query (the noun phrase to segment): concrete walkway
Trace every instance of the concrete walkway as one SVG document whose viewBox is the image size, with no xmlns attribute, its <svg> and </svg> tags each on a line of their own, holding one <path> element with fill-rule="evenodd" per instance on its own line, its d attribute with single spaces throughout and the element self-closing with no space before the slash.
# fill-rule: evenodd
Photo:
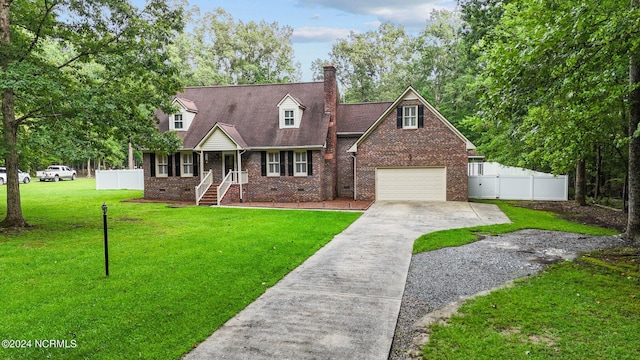
<svg viewBox="0 0 640 360">
<path fill-rule="evenodd" d="M 189 360 L 200 359 L 388 359 L 411 258 L 413 242 L 422 234 L 443 229 L 509 222 L 508 218 L 494 205 L 458 202 L 434 203 L 375 203 L 354 223 L 311 257 L 224 325 L 184 358 Z"/>
</svg>

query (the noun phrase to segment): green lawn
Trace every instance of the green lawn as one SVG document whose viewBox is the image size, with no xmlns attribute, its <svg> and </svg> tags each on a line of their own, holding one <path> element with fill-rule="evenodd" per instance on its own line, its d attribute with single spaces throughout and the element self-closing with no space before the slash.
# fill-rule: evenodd
<svg viewBox="0 0 640 360">
<path fill-rule="evenodd" d="M 313 211 L 296 211 L 194 207 L 173 207 L 162 204 L 122 202 L 120 200 L 142 197 L 142 191 L 95 191 L 95 181 L 80 179 L 73 182 L 43 183 L 35 182 L 21 186 L 24 216 L 34 228 L 19 232 L 0 232 L 0 334 L 3 339 L 30 340 L 31 348 L 11 349 L 0 348 L 0 359 L 66 358 L 120 359 L 177 359 L 305 260 L 356 219 L 360 213 Z M 101 206 L 105 202 L 108 206 L 110 277 L 106 279 L 104 271 L 103 234 Z M 67 349 L 35 347 L 50 344 L 44 340 L 66 340 Z M 0 187 L 0 217 L 6 214 L 6 187 Z"/>
<path fill-rule="evenodd" d="M 496 291 L 487 296 L 478 297 L 468 301 L 459 310 L 460 314 L 449 319 L 446 325 L 432 325 L 430 340 L 422 352 L 426 359 L 557 359 L 637 359 L 640 352 L 640 285 L 639 278 L 597 267 L 588 266 L 579 262 L 565 262 L 553 266 L 542 274 L 517 281 L 515 287 Z"/>
<path fill-rule="evenodd" d="M 584 254 L 579 261 L 553 265 L 542 274 L 518 280 L 515 287 L 498 290 L 490 294 L 467 301 L 447 323 L 433 325 L 430 329 L 430 340 L 423 350 L 425 359 L 570 359 L 637 359 L 640 352 L 640 282 L 637 249 L 621 248 Z M 425 235 L 415 242 L 414 253 L 450 246 L 458 246 L 477 240 L 479 234 L 499 234 L 527 228 L 563 231 L 596 235 L 614 235 L 617 231 L 573 223 L 556 218 L 554 214 L 516 207 L 504 202 L 495 202 L 511 220 L 511 224 L 485 226 L 445 231 Z"/>
</svg>

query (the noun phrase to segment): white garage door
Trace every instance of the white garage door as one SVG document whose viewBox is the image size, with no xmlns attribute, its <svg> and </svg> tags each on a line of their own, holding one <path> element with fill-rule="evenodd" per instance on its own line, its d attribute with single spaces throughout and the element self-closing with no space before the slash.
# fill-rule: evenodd
<svg viewBox="0 0 640 360">
<path fill-rule="evenodd" d="M 418 201 L 446 201 L 446 170 L 443 166 L 436 168 L 382 168 L 376 169 L 376 200 L 383 201 L 409 200 Z"/>
</svg>

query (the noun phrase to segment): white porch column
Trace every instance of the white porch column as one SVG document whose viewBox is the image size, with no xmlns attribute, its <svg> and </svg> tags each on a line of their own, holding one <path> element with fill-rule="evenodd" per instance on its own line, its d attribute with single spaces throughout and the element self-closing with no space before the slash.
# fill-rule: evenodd
<svg viewBox="0 0 640 360">
<path fill-rule="evenodd" d="M 242 173 L 241 175 L 242 169 L 241 154 L 240 150 L 237 150 L 237 159 L 238 169 L 237 178 L 239 182 L 239 193 L 240 201 L 242 204 L 243 200 L 243 188 Z"/>
<path fill-rule="evenodd" d="M 204 151 L 201 150 L 200 153 L 199 160 L 200 164 L 199 169 L 200 174 L 201 182 L 205 172 L 204 165 Z"/>
</svg>

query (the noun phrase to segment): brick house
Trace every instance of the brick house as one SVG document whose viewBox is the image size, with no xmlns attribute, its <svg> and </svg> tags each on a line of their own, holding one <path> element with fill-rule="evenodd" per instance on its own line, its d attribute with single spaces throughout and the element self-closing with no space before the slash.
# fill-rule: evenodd
<svg viewBox="0 0 640 360">
<path fill-rule="evenodd" d="M 324 82 L 263 85 L 189 87 L 175 97 L 174 103 L 180 110 L 174 114 L 157 113 L 160 131 L 176 131 L 183 141 L 183 147 L 174 154 L 146 151 L 144 157 L 145 199 L 193 201 L 202 205 L 244 201 L 304 202 L 348 198 L 359 200 L 408 200 L 467 201 L 467 153 L 475 147 L 434 108 L 410 86 L 393 102 L 340 104 L 334 66 L 326 66 L 324 70 Z"/>
</svg>

